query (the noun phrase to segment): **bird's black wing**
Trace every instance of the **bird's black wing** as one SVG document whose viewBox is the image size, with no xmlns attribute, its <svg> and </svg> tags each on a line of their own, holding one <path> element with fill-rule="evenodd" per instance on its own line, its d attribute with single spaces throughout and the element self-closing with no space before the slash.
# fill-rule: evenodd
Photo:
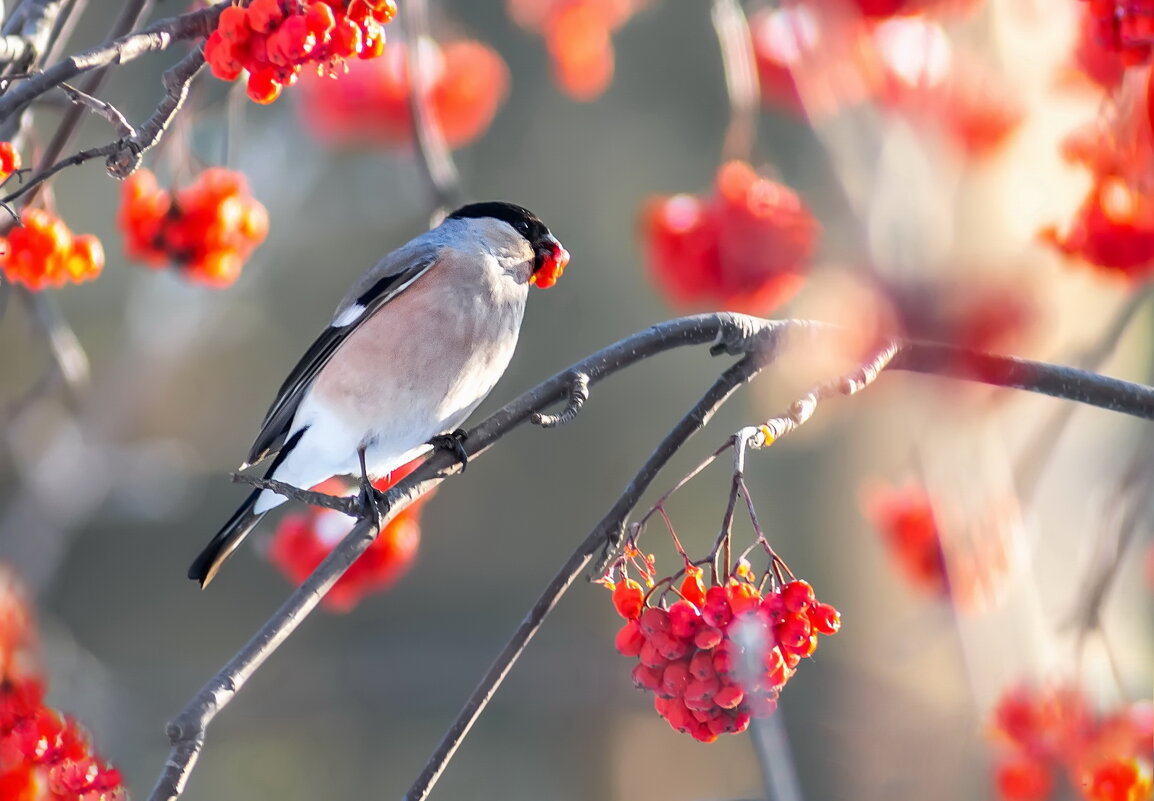
<svg viewBox="0 0 1154 801">
<path fill-rule="evenodd" d="M 288 376 L 267 413 L 244 466 L 255 464 L 283 446 L 304 393 L 320 371 L 349 335 L 385 304 L 394 298 L 432 267 L 438 259 L 437 249 L 428 246 L 418 248 L 406 247 L 394 252 L 361 279 L 339 306 L 333 322 L 314 342 Z M 339 325 L 344 315 L 351 316 L 357 307 L 364 309 L 346 324 Z"/>
</svg>

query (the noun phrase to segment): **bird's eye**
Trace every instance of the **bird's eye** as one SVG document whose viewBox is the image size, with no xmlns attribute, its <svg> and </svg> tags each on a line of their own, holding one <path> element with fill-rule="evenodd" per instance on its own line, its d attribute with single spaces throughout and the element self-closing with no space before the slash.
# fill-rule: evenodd
<svg viewBox="0 0 1154 801">
<path fill-rule="evenodd" d="M 517 230 L 524 234 L 527 234 L 529 230 L 529 224 L 525 221 L 519 221 L 516 225 Z"/>
</svg>

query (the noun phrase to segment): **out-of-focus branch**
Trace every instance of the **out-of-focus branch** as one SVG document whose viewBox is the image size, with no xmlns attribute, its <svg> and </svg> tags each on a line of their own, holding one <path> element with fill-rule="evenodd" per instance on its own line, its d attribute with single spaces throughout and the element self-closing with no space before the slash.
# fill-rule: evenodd
<svg viewBox="0 0 1154 801">
<path fill-rule="evenodd" d="M 17 6 L 9 18 L 4 21 L 3 34 L 0 38 L 0 63 L 13 66 L 18 72 L 26 69 L 39 57 L 44 54 L 49 46 L 64 0 L 26 0 Z"/>
<path fill-rule="evenodd" d="M 675 319 L 648 328 L 599 351 L 524 393 L 471 430 L 462 445 L 471 461 L 491 447 L 497 440 L 547 407 L 569 399 L 575 374 L 586 376 L 590 385 L 659 353 L 682 346 L 711 344 L 710 352 L 744 356 L 738 363 L 728 368 L 688 415 L 668 434 L 609 511 L 554 578 L 476 692 L 407 797 L 412 801 L 423 797 L 515 659 L 560 596 L 582 570 L 598 547 L 621 537 L 624 520 L 670 456 L 742 384 L 763 368 L 788 337 L 819 336 L 832 326 L 801 320 L 770 321 L 733 313 L 713 313 Z M 170 801 L 180 795 L 204 743 L 207 726 L 262 664 L 312 611 L 326 592 L 373 541 L 374 521 L 362 519 L 253 637 L 187 704 L 167 729 L 173 748 L 149 801 Z M 1154 420 L 1154 388 L 1042 363 L 976 353 L 947 345 L 905 343 L 895 353 L 886 348 L 857 375 L 837 384 L 847 395 L 877 375 L 890 355 L 889 367 L 967 379 L 1042 392 Z M 438 451 L 383 496 L 388 511 L 378 523 L 384 525 L 420 496 L 462 468 L 458 456 Z M 300 497 L 300 491 L 284 488 L 287 497 Z"/>
<path fill-rule="evenodd" d="M 198 47 L 162 75 L 162 80 L 166 91 L 156 110 L 138 129 L 129 128 L 130 134 L 106 145 L 77 152 L 41 170 L 24 182 L 17 190 L 0 199 L 0 203 L 10 203 L 35 190 L 45 181 L 62 170 L 99 157 L 105 158 L 108 172 L 116 178 L 125 178 L 138 168 L 146 152 L 158 144 L 187 97 L 190 83 L 205 63 L 202 49 Z M 119 121 L 129 125 L 121 116 Z"/>
<path fill-rule="evenodd" d="M 0 96 L 0 126 L 11 115 L 18 112 L 35 99 L 64 81 L 69 81 L 78 75 L 101 67 L 128 62 L 148 53 L 165 50 L 175 41 L 206 37 L 213 29 L 220 13 L 227 4 L 217 4 L 194 12 L 161 20 L 141 30 L 118 38 L 79 54 L 68 57 L 46 69 L 13 85 L 9 91 Z"/>
<path fill-rule="evenodd" d="M 714 0 L 711 13 L 712 23 L 721 49 L 730 112 L 730 116 L 722 151 L 723 160 L 738 159 L 749 162 L 756 137 L 758 106 L 760 102 L 760 86 L 755 64 L 751 31 L 740 3 L 735 0 Z"/>
<path fill-rule="evenodd" d="M 432 190 L 434 205 L 432 224 L 437 224 L 453 208 L 462 204 L 465 196 L 451 152 L 430 107 L 429 74 L 428 61 L 433 44 L 429 31 L 428 9 L 426 0 L 411 0 L 406 4 L 404 19 L 408 37 L 407 66 L 410 78 L 409 105 L 420 164 Z"/>
</svg>

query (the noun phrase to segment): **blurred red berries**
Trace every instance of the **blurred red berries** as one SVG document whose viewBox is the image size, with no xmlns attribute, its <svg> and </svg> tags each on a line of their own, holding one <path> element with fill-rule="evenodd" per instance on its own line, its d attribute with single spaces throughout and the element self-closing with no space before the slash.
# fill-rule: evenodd
<svg viewBox="0 0 1154 801">
<path fill-rule="evenodd" d="M 1089 17 L 1083 24 L 1090 31 L 1090 35 L 1107 50 L 1118 53 L 1127 66 L 1147 63 L 1150 58 L 1151 48 L 1154 43 L 1154 2 L 1150 0 L 1083 0 Z"/>
<path fill-rule="evenodd" d="M 75 721 L 44 705 L 44 683 L 32 666 L 36 660 L 29 652 L 34 648 L 35 631 L 31 616 L 15 578 L 6 568 L 0 568 L 0 730 L 0 798 L 4 801 L 128 801 L 119 772 L 93 753 L 88 736 Z"/>
<path fill-rule="evenodd" d="M 405 145 L 412 141 L 413 130 L 409 101 L 411 90 L 406 43 L 393 43 L 381 58 L 351 64 L 346 72 L 307 78 L 302 84 L 302 100 L 299 108 L 303 122 L 319 139 L 336 144 Z M 457 40 L 441 45 L 430 43 L 431 52 L 421 54 L 428 72 L 425 78 L 432 115 L 450 147 L 459 148 L 477 139 L 488 129 L 508 91 L 509 71 L 501 57 L 487 45 L 472 40 Z"/>
<path fill-rule="evenodd" d="M 512 19 L 524 29 L 542 36 L 552 65 L 554 79 L 560 89 L 574 100 L 589 101 L 598 97 L 607 89 L 613 78 L 615 57 L 612 36 L 643 4 L 644 0 L 507 0 L 507 9 Z"/>
<path fill-rule="evenodd" d="M 268 219 L 265 207 L 252 197 L 243 174 L 221 168 L 209 168 L 201 173 L 191 185 L 175 194 L 159 187 L 155 174 L 141 168 L 123 182 L 118 224 L 125 237 L 125 246 L 127 257 L 158 269 L 170 264 L 178 267 L 190 281 L 217 288 L 228 287 L 238 278 L 245 262 L 267 235 Z"/>
<path fill-rule="evenodd" d="M 49 287 L 59 287 L 69 283 L 81 283 L 96 278 L 104 268 L 105 256 L 101 242 L 93 235 L 74 235 L 63 221 L 46 210 L 25 208 L 21 214 L 21 223 L 9 230 L 7 238 L 0 237 L 0 270 L 7 280 L 36 291 Z"/>
<path fill-rule="evenodd" d="M 704 587 L 701 569 L 689 565 L 681 585 L 681 598 L 668 607 L 644 605 L 641 585 L 629 578 L 610 583 L 617 612 L 628 620 L 615 637 L 615 646 L 622 655 L 639 659 L 631 674 L 637 688 L 653 693 L 655 710 L 675 729 L 704 742 L 712 742 L 722 733 L 741 733 L 753 719 L 769 716 L 776 708 L 778 696 L 802 660 L 815 652 L 819 634 L 831 635 L 840 628 L 840 614 L 830 605 L 817 602 L 810 584 L 799 580 L 776 586 L 763 597 L 747 572 L 739 571 L 723 585 Z"/>
<path fill-rule="evenodd" d="M 1146 280 L 1154 271 L 1154 205 L 1150 198 L 1154 168 L 1154 133 L 1151 128 L 1149 96 L 1145 86 L 1149 76 L 1144 74 L 1141 81 L 1126 81 L 1093 124 L 1075 132 L 1063 142 L 1063 154 L 1066 159 L 1088 169 L 1092 175 L 1091 188 L 1070 222 L 1063 227 L 1047 226 L 1039 232 L 1039 239 L 1070 258 L 1094 268 L 1104 275 L 1120 277 L 1135 281 Z"/>
<path fill-rule="evenodd" d="M 22 164 L 20 156 L 11 142 L 4 141 L 0 141 L 0 183 L 7 179 L 12 173 L 21 168 Z"/>
<path fill-rule="evenodd" d="M 204 47 L 206 61 L 215 76 L 226 81 L 236 80 L 247 69 L 247 94 L 254 102 L 265 104 L 275 101 L 284 87 L 295 84 L 304 65 L 315 65 L 318 72 L 335 72 L 345 69 L 348 58 L 372 59 L 384 51 L 384 26 L 395 17 L 397 8 L 393 0 L 317 0 L 307 3 L 296 0 L 253 0 L 246 6 L 229 6 L 221 13 L 216 30 L 207 38 Z"/>
<path fill-rule="evenodd" d="M 365 597 L 385 591 L 407 572 L 416 557 L 420 541 L 419 510 L 432 493 L 426 493 L 389 522 L 369 547 L 329 590 L 322 602 L 330 612 L 348 612 Z M 273 535 L 267 555 L 272 564 L 294 584 L 302 583 L 355 525 L 354 519 L 338 511 L 309 506 L 305 511 L 289 515 L 282 519 Z M 417 459 L 393 471 L 388 478 L 374 483 L 379 490 L 386 490 L 410 473 L 423 460 Z M 331 479 L 316 488 L 320 492 L 339 495 L 350 488 L 342 479 Z"/>
<path fill-rule="evenodd" d="M 1079 791 L 1085 801 L 1140 801 L 1151 796 L 1151 759 L 1154 754 L 1154 734 L 1150 702 L 1135 703 L 1106 714 L 1096 713 L 1080 690 L 1071 686 L 1035 686 L 1019 685 L 1004 693 L 994 710 L 990 731 L 1002 749 L 1001 761 L 995 771 L 995 781 L 1000 797 L 1008 801 L 1043 801 L 1052 797 L 1059 777 L 1063 772 L 1070 787 Z"/>
<path fill-rule="evenodd" d="M 660 289 L 678 306 L 721 306 L 738 312 L 767 313 L 792 298 L 804 283 L 819 232 L 819 224 L 791 188 L 758 175 L 747 163 L 732 161 L 718 169 L 714 194 L 706 198 L 685 194 L 651 199 L 643 211 L 642 228 L 648 267 Z"/>
</svg>

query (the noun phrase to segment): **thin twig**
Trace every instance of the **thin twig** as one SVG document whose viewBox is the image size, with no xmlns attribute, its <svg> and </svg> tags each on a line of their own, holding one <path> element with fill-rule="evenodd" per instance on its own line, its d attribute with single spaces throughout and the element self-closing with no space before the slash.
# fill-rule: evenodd
<svg viewBox="0 0 1154 801">
<path fill-rule="evenodd" d="M 358 516 L 360 509 L 358 499 L 354 496 L 336 496 L 308 490 L 303 490 L 292 485 L 274 479 L 254 477 L 240 473 L 233 473 L 231 477 L 234 482 L 247 484 L 256 488 L 269 490 L 290 499 L 314 506 L 340 511 L 351 516 Z"/>
<path fill-rule="evenodd" d="M 0 97 L 0 125 L 11 115 L 17 113 L 36 98 L 60 84 L 88 71 L 113 64 L 122 64 L 146 54 L 165 50 L 175 41 L 201 38 L 209 35 L 214 28 L 218 17 L 227 4 L 214 4 L 204 9 L 161 20 L 139 31 L 128 34 L 79 54 L 71 56 L 11 87 L 9 91 Z"/>
<path fill-rule="evenodd" d="M 750 161 L 756 135 L 758 106 L 760 102 L 760 86 L 755 64 L 752 35 L 745 15 L 738 0 L 713 0 L 711 17 L 722 55 L 730 114 L 722 151 L 723 160 L 739 159 L 745 161 Z"/>
<path fill-rule="evenodd" d="M 77 88 L 65 82 L 61 82 L 60 87 L 68 96 L 71 102 L 88 109 L 106 119 L 121 137 L 129 137 L 135 135 L 135 130 L 122 113 L 108 102 L 100 100 Z"/>
</svg>

